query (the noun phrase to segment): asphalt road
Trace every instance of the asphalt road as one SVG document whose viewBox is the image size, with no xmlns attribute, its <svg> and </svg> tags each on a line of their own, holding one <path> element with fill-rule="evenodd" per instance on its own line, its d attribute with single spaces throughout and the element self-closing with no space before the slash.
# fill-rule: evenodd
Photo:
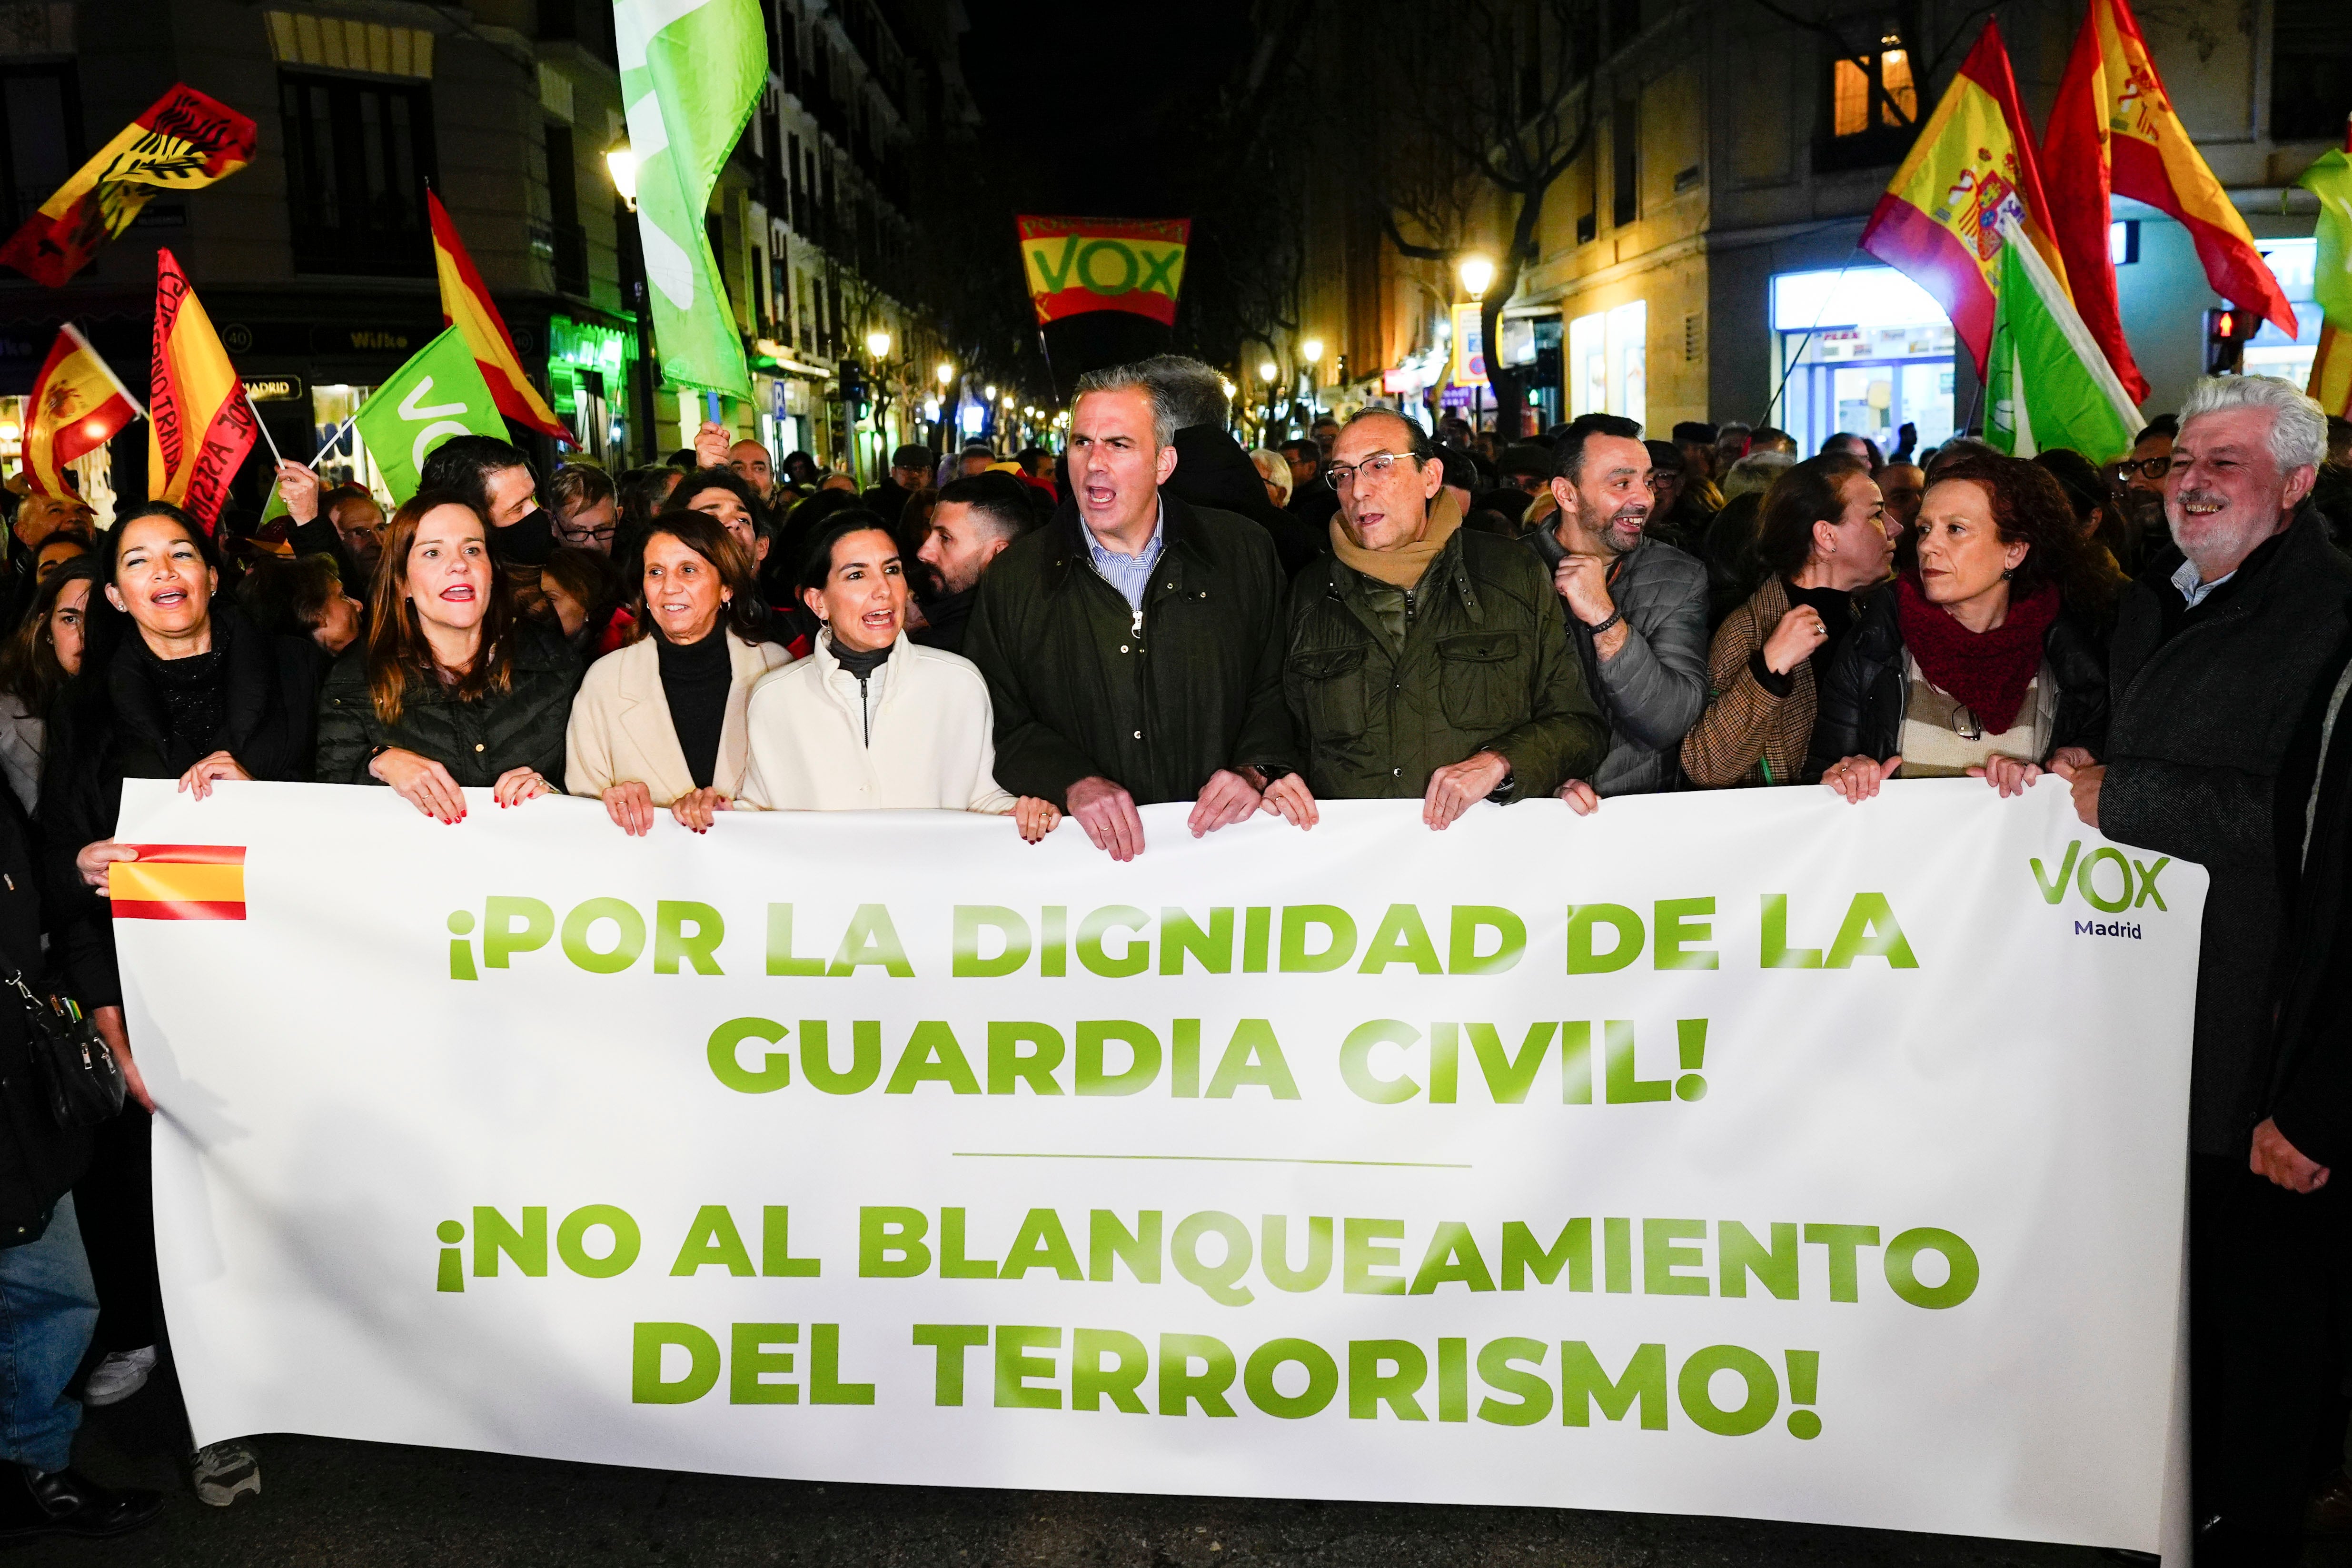
<svg viewBox="0 0 2352 1568">
<path fill-rule="evenodd" d="M 222 1510 L 198 1504 L 187 1483 L 168 1370 L 131 1401 L 88 1415 L 76 1464 L 105 1484 L 152 1486 L 167 1493 L 165 1515 L 148 1530 L 110 1542 L 42 1542 L 0 1552 L 0 1563 L 173 1568 L 447 1568 L 451 1565 L 804 1564 L 816 1568 L 1239 1568 L 1246 1563 L 1297 1568 L 1654 1568 L 1726 1564 L 1914 1565 L 1917 1568 L 2091 1568 L 2139 1560 L 2105 1552 L 1930 1535 L 1708 1519 L 1531 1509 L 1312 1502 L 758 1481 L 287 1436 L 257 1437 L 265 1489 Z M 2352 1552 L 2330 1542 L 2305 1557 L 2312 1568 L 2352 1568 Z"/>
</svg>

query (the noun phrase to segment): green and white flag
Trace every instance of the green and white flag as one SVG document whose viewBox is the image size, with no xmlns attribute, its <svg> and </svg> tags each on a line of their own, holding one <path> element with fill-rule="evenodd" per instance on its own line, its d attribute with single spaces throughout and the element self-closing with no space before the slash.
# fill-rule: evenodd
<svg viewBox="0 0 2352 1568">
<path fill-rule="evenodd" d="M 636 209 L 662 374 L 668 382 L 750 399 L 752 392 L 741 342 L 708 238 L 704 216 L 717 175 L 739 139 L 766 81 L 764 31 L 755 0 L 615 0 L 615 29 L 631 149 L 635 160 Z"/>
<path fill-rule="evenodd" d="M 453 436 L 473 434 L 508 439 L 507 426 L 460 328 L 452 326 L 432 341 L 370 396 L 355 416 L 356 429 L 381 473 L 394 505 L 405 502 L 420 489 L 422 465 L 433 449 Z"/>
<path fill-rule="evenodd" d="M 2000 286 L 1989 357 L 1987 439 L 1991 446 L 2021 458 L 2058 447 L 2071 448 L 2099 464 L 2127 454 L 2142 423 L 2137 408 L 2048 265 L 2012 222 L 2004 219 Z"/>
</svg>

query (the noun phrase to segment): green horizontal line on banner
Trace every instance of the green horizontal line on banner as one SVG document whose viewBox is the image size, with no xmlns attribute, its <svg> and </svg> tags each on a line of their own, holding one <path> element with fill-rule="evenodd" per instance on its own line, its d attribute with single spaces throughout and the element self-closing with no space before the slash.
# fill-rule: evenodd
<svg viewBox="0 0 2352 1568">
<path fill-rule="evenodd" d="M 1434 1169 L 1472 1169 L 1467 1163 L 1275 1157 L 1166 1154 L 954 1152 L 953 1157 L 969 1158 L 1044 1159 L 1295 1163 L 1327 1165 L 1392 1167 Z"/>
</svg>

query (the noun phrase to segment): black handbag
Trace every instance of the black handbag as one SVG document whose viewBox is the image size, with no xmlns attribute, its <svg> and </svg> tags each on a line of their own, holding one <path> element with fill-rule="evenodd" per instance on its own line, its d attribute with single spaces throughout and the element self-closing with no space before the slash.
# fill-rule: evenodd
<svg viewBox="0 0 2352 1568">
<path fill-rule="evenodd" d="M 51 1116 L 59 1127 L 94 1127 L 119 1114 L 126 1096 L 126 1082 L 118 1058 L 75 1001 L 68 997 L 37 995 L 26 983 L 21 972 L 7 963 L 8 973 L 0 984 L 16 991 L 26 1022 L 29 1051 L 46 1094 Z"/>
</svg>

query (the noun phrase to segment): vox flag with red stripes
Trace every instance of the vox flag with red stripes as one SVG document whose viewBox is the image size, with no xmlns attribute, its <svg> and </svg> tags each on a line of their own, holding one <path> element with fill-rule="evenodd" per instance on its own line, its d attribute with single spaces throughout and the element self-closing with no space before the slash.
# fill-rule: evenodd
<svg viewBox="0 0 2352 1568">
<path fill-rule="evenodd" d="M 0 260 L 47 287 L 60 287 L 89 262 L 100 247 L 127 228 L 148 202 L 162 191 L 200 189 L 245 167 L 254 154 L 257 132 L 254 121 L 183 83 L 178 84 L 99 151 L 0 247 Z"/>
<path fill-rule="evenodd" d="M 2298 331 L 2296 314 L 2258 249 L 2249 229 L 2182 125 L 2126 0 L 2090 0 L 2042 143 L 2052 216 L 2079 312 L 2135 397 L 2146 397 L 2147 388 L 2124 344 L 2108 247 L 2112 193 L 2146 203 L 2174 216 L 2188 229 L 2211 288 L 2234 304 L 2273 321 L 2292 337 Z"/>
<path fill-rule="evenodd" d="M 64 467 L 100 447 L 143 413 L 136 399 L 76 327 L 68 323 L 62 329 L 27 396 L 24 444 L 25 469 L 33 492 L 61 499 L 72 494 L 63 477 Z"/>
<path fill-rule="evenodd" d="M 134 844 L 137 859 L 113 862 L 109 867 L 109 895 L 116 920 L 242 921 L 247 918 L 245 882 L 246 847 L 202 845 Z"/>
<path fill-rule="evenodd" d="M 501 416 L 566 444 L 580 445 L 529 380 L 509 331 L 446 209 L 432 192 L 426 193 L 445 322 L 459 329 L 488 386 Z"/>
<path fill-rule="evenodd" d="M 1982 375 L 1994 326 L 2004 219 L 2012 222 L 2041 255 L 2062 288 L 2067 286 L 2067 269 L 2053 240 L 2029 121 L 2020 101 L 2008 54 L 1996 24 L 1990 19 L 1873 213 L 1859 245 L 1914 279 L 1942 305 Z"/>
</svg>

